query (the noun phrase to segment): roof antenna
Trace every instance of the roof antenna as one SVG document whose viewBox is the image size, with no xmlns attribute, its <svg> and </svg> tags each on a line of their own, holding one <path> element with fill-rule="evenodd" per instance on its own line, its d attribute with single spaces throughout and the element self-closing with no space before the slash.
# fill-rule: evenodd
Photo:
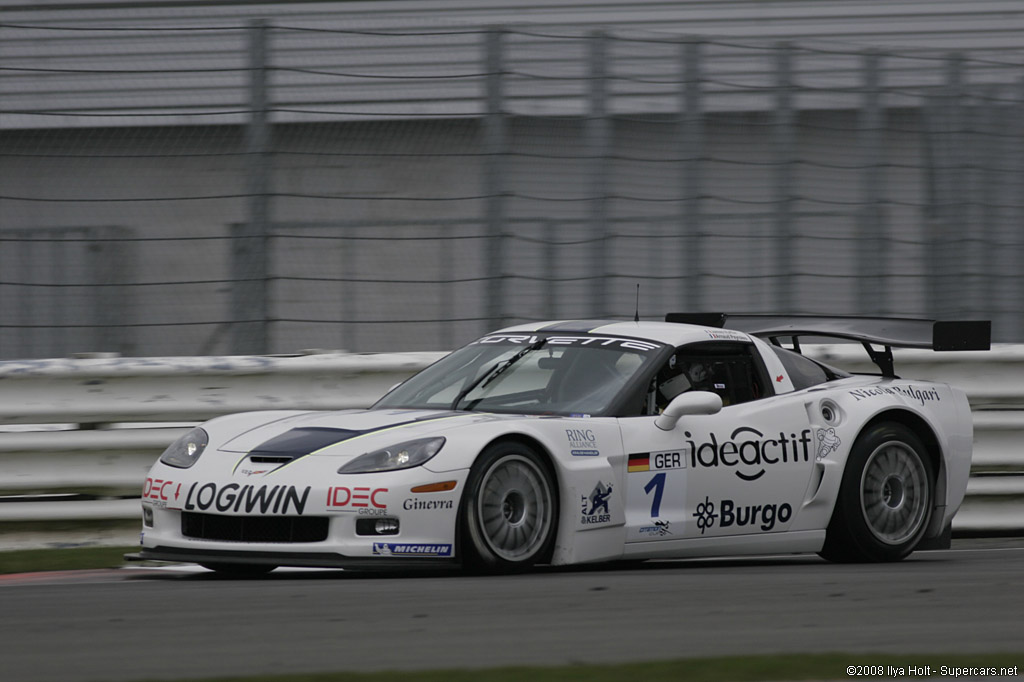
<svg viewBox="0 0 1024 682">
<path fill-rule="evenodd" d="M 640 321 L 639 312 L 639 301 L 640 283 L 638 282 L 636 286 L 637 287 L 636 294 L 636 310 L 634 319 L 635 323 Z"/>
</svg>

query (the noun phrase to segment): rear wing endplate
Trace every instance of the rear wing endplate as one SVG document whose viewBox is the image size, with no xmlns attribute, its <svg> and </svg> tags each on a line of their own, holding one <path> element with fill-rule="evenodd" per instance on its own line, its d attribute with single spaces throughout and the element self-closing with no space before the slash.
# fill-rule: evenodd
<svg viewBox="0 0 1024 682">
<path fill-rule="evenodd" d="M 918 319 L 845 316 L 770 315 L 716 313 L 668 313 L 665 321 L 736 330 L 765 339 L 778 346 L 782 345 L 780 339 L 791 339 L 794 350 L 800 351 L 800 338 L 813 337 L 842 339 L 860 342 L 885 377 L 895 377 L 891 348 L 916 348 L 946 351 L 989 350 L 991 345 L 991 321 L 939 321 Z M 874 344 L 885 347 L 882 351 L 875 349 Z"/>
</svg>

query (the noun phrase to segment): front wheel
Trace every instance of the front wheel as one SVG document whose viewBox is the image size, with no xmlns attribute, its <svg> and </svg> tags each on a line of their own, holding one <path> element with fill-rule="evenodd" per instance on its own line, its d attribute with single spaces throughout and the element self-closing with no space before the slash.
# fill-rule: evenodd
<svg viewBox="0 0 1024 682">
<path fill-rule="evenodd" d="M 858 438 L 853 447 L 843 475 L 839 495 L 821 554 L 824 558 L 834 561 L 897 561 L 911 553 L 921 540 L 927 529 L 935 502 L 934 497 L 935 478 L 931 461 L 920 438 L 909 428 L 897 423 L 884 423 L 872 427 Z"/>
<path fill-rule="evenodd" d="M 461 512 L 462 550 L 468 567 L 492 571 L 507 571 L 523 569 L 550 559 L 557 523 L 557 496 L 553 477 L 544 458 L 533 448 L 519 442 L 506 442 L 493 445 L 484 450 L 471 469 Z"/>
</svg>

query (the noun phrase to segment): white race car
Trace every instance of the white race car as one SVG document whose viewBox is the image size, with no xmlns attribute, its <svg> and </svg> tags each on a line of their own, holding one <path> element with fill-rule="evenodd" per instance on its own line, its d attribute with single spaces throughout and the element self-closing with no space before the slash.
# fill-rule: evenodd
<svg viewBox="0 0 1024 682">
<path fill-rule="evenodd" d="M 263 572 L 278 566 L 361 567 L 455 563 L 490 571 L 612 560 L 813 552 L 836 561 L 892 561 L 926 546 L 948 546 L 951 521 L 965 494 L 972 453 L 972 418 L 965 393 L 946 384 L 899 379 L 893 374 L 892 346 L 974 351 L 989 348 L 989 323 L 867 318 L 677 315 L 660 322 L 570 321 L 521 325 L 490 334 L 462 347 L 390 391 L 369 410 L 253 412 L 220 417 L 199 426 L 170 446 L 148 474 L 143 491 L 142 550 L 129 558 L 194 562 L 224 572 Z M 861 342 L 881 369 L 879 375 L 851 375 L 800 355 L 800 337 L 835 337 Z"/>
</svg>

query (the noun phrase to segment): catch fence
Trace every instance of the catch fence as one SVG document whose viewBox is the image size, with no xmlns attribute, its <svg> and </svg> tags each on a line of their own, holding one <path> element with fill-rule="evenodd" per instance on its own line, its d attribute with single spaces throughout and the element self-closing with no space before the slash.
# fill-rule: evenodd
<svg viewBox="0 0 1024 682">
<path fill-rule="evenodd" d="M 57 357 L 89 351 L 145 356 L 285 353 L 311 348 L 377 351 L 447 350 L 495 326 L 550 317 L 632 319 L 638 304 L 642 319 L 682 309 L 992 318 L 994 341 L 1020 341 L 1024 331 L 1024 58 L 1008 55 L 862 49 L 846 45 L 701 38 L 643 31 L 497 26 L 344 27 L 329 20 L 288 25 L 265 20 L 231 26 L 210 18 L 149 19 L 143 16 L 81 19 L 72 24 L 0 24 L 0 358 Z"/>
</svg>

